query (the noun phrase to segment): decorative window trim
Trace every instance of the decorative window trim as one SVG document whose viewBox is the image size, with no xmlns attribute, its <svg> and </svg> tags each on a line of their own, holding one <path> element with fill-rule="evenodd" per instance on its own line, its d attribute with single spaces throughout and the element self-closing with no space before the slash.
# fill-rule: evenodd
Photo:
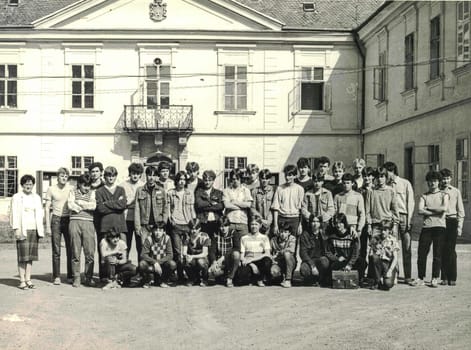
<svg viewBox="0 0 471 350">
<path fill-rule="evenodd" d="M 94 156 L 71 156 L 71 176 L 78 176 L 88 172 L 88 165 L 92 164 L 94 161 Z M 73 165 L 78 165 L 73 161 L 80 161 L 80 166 L 78 167 Z"/>
<path fill-rule="evenodd" d="M 468 65 L 471 60 L 471 41 L 471 1 L 457 1 L 456 6 L 456 60 L 457 58 L 456 66 L 460 67 L 464 65 Z M 463 30 L 467 25 L 467 33 Z M 460 10 L 462 13 L 462 19 L 460 19 Z M 465 43 L 466 39 L 468 41 L 467 46 Z M 460 54 L 460 44 L 461 46 L 461 52 Z M 469 50 L 465 53 L 466 49 Z"/>
<path fill-rule="evenodd" d="M 19 179 L 18 176 L 18 156 L 1 155 L 3 163 L 3 167 L 0 168 L 0 173 L 2 173 L 4 183 L 0 183 L 3 186 L 0 198 L 11 198 L 14 194 L 18 192 Z M 9 185 L 8 181 L 9 181 L 8 177 L 12 172 L 14 175 L 11 192 L 9 189 Z M 10 166 L 10 161 L 14 161 L 14 166 Z"/>
</svg>

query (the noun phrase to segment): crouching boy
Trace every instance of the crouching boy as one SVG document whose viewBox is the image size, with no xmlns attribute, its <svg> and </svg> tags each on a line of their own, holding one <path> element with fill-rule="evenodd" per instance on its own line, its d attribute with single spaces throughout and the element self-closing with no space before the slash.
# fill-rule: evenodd
<svg viewBox="0 0 471 350">
<path fill-rule="evenodd" d="M 384 220 L 381 225 L 381 233 L 373 236 L 370 241 L 369 269 L 368 276 L 372 281 L 369 289 L 375 289 L 379 288 L 384 290 L 388 290 L 393 287 L 397 271 L 397 267 L 399 246 L 397 240 L 394 236 L 393 231 L 393 221 Z"/>
<path fill-rule="evenodd" d="M 159 223 L 150 227 L 151 235 L 145 239 L 141 255 L 141 260 L 139 264 L 139 270 L 144 282 L 143 288 L 148 288 L 155 283 L 157 285 L 163 288 L 168 287 L 169 280 L 174 276 L 177 265 L 173 258 L 173 249 L 170 237 L 165 232 L 163 223 Z"/>
<path fill-rule="evenodd" d="M 208 270 L 209 266 L 208 255 L 208 247 L 210 247 L 211 243 L 209 236 L 205 233 L 201 231 L 201 226 L 199 221 L 190 221 L 189 225 L 190 229 L 190 235 L 188 241 L 183 243 L 183 248 L 182 248 L 184 264 L 184 269 L 188 277 L 187 286 L 190 286 L 196 283 L 203 287 L 207 286 L 208 282 Z"/>
<path fill-rule="evenodd" d="M 280 228 L 277 234 L 270 241 L 271 251 L 274 263 L 271 268 L 271 277 L 276 280 L 283 275 L 283 279 L 280 285 L 285 288 L 291 287 L 291 283 L 293 272 L 296 266 L 295 254 L 296 248 L 296 238 L 290 234 L 290 226 L 285 222 Z"/>
<path fill-rule="evenodd" d="M 127 246 L 124 240 L 120 238 L 121 233 L 111 229 L 101 241 L 100 244 L 100 248 L 102 259 L 102 263 L 104 267 L 107 278 L 107 284 L 102 288 L 105 289 L 121 288 L 121 285 L 128 286 L 132 277 L 136 275 L 137 269 L 127 258 Z"/>
<path fill-rule="evenodd" d="M 299 252 L 301 260 L 300 273 L 304 280 L 305 284 L 318 283 L 323 286 L 326 285 L 326 273 L 329 266 L 329 262 L 327 258 L 322 256 L 324 249 L 324 242 L 322 228 L 321 217 L 311 216 L 309 223 L 308 230 L 303 232 L 300 238 L 300 252 Z"/>
</svg>

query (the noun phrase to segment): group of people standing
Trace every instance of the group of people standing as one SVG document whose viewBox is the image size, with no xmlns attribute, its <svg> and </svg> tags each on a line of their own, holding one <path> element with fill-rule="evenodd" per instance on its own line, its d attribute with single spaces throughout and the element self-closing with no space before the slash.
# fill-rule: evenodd
<svg viewBox="0 0 471 350">
<path fill-rule="evenodd" d="M 48 188 L 44 210 L 39 196 L 32 191 L 35 181 L 33 176 L 25 175 L 19 180 L 23 190 L 13 196 L 11 208 L 11 223 L 17 243 L 20 289 L 35 289 L 31 279 L 32 262 L 38 259 L 38 238 L 44 236 L 43 214 L 46 219 L 45 231 L 52 236 L 52 283 L 61 285 L 60 264 L 62 235 L 65 242 L 67 261 L 67 279 L 75 288 L 83 284 L 92 287 L 98 285 L 93 277 L 95 249 L 98 245 L 99 277 L 104 289 L 133 285 L 166 287 L 177 284 L 206 286 L 210 283 L 221 283 L 227 286 L 254 284 L 262 287 L 269 283 L 291 288 L 293 275 L 300 259 L 300 273 L 306 284 L 326 286 L 332 285 L 332 270 L 358 271 L 359 280 L 365 286 L 387 290 L 395 285 L 399 273 L 398 254 L 402 249 L 404 282 L 414 286 L 425 284 L 427 255 L 433 242 L 433 261 L 431 287 L 437 287 L 441 273 L 441 285 L 456 285 L 456 237 L 462 233 L 464 211 L 460 191 L 451 185 L 452 173 L 447 169 L 429 172 L 426 177 L 428 191 L 421 196 L 418 205 L 418 214 L 424 217 L 418 251 L 418 278 L 414 280 L 411 275 L 411 223 L 415 206 L 413 189 L 409 181 L 398 176 L 397 166 L 391 161 L 376 169 L 367 167 L 363 159 L 353 160 L 353 173 L 346 173 L 344 162 L 336 161 L 331 165 L 328 157 L 320 157 L 316 169 L 311 169 L 309 159 L 303 158 L 283 168 L 285 183 L 277 186 L 271 184 L 272 175 L 269 169 L 260 169 L 254 164 L 249 164 L 246 169 L 232 169 L 228 177 L 228 187 L 223 190 L 214 188 L 215 171 L 205 170 L 199 178 L 199 165 L 195 162 L 186 163 L 185 171 L 179 171 L 170 179 L 170 164 L 162 162 L 156 166 L 133 163 L 128 167 L 129 178 L 120 185 L 116 185 L 117 171 L 112 165 L 105 168 L 98 162 L 91 164 L 87 173 L 78 176 L 76 188 L 69 185 L 69 170 L 61 167 L 57 173 L 57 183 Z M 135 265 L 128 259 L 134 238 L 138 261 Z M 85 257 L 84 279 L 81 278 L 80 261 L 82 249 Z"/>
</svg>

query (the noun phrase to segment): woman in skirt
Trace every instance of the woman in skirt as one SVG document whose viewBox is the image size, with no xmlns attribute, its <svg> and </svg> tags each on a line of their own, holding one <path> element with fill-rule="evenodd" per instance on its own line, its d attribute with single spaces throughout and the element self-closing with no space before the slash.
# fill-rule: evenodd
<svg viewBox="0 0 471 350">
<path fill-rule="evenodd" d="M 35 178 L 31 175 L 25 175 L 19 180 L 23 190 L 15 194 L 12 198 L 10 216 L 10 222 L 14 231 L 17 247 L 18 268 L 20 279 L 20 283 L 18 287 L 23 290 L 36 288 L 31 281 L 32 262 L 38 260 L 38 238 L 44 236 L 43 217 L 43 211 L 41 199 L 38 195 L 32 192 L 35 182 Z"/>
</svg>

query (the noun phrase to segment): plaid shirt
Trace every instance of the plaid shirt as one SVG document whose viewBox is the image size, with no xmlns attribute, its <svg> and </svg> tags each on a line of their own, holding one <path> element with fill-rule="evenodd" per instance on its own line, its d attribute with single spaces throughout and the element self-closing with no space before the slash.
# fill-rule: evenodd
<svg viewBox="0 0 471 350">
<path fill-rule="evenodd" d="M 375 235 L 370 241 L 370 248 L 371 246 L 370 254 L 372 255 L 374 254 L 380 257 L 382 260 L 391 261 L 393 258 L 394 251 L 399 252 L 399 246 L 397 241 L 395 237 L 389 234 L 386 238 L 382 239 L 379 235 Z"/>
<path fill-rule="evenodd" d="M 148 236 L 144 242 L 143 249 L 141 254 L 141 258 L 146 261 L 152 264 L 158 263 L 162 263 L 173 259 L 173 253 L 171 241 L 169 236 L 165 234 L 160 240 L 154 239 L 152 235 Z"/>
<path fill-rule="evenodd" d="M 232 232 L 227 236 L 225 237 L 218 234 L 215 235 L 217 248 L 216 254 L 216 258 L 218 259 L 223 256 L 224 256 L 228 253 L 233 249 L 233 236 Z"/>
<path fill-rule="evenodd" d="M 335 233 L 328 237 L 325 249 L 325 254 L 327 258 L 331 261 L 336 261 L 342 256 L 348 261 L 348 265 L 353 266 L 358 258 L 359 254 L 360 246 L 359 242 L 357 238 L 353 239 L 350 234 L 347 233 L 345 236 L 340 236 Z"/>
</svg>

